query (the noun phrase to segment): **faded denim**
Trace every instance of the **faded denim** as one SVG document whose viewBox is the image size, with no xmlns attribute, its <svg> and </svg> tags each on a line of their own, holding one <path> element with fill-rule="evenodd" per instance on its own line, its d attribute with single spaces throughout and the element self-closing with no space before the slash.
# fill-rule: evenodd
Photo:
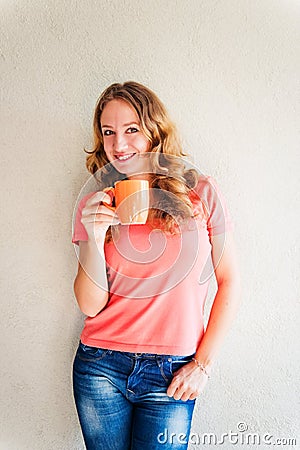
<svg viewBox="0 0 300 450">
<path fill-rule="evenodd" d="M 181 401 L 167 396 L 166 392 L 175 371 L 192 360 L 193 355 L 187 356 L 161 355 L 152 354 L 123 352 L 87 346 L 80 342 L 73 364 L 73 387 L 76 406 L 85 443 L 87 450 L 182 450 L 187 449 L 195 400 Z"/>
</svg>

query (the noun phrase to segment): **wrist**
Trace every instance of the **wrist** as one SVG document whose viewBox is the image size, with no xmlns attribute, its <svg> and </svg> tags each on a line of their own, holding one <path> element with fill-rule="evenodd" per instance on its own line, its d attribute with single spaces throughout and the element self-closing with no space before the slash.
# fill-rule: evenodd
<svg viewBox="0 0 300 450">
<path fill-rule="evenodd" d="M 95 251 L 96 250 L 102 254 L 103 252 L 104 254 L 104 249 L 105 237 L 106 233 L 103 233 L 105 234 L 95 237 L 89 237 L 87 243 L 87 247 L 91 250 Z"/>
<path fill-rule="evenodd" d="M 211 374 L 211 366 L 209 364 L 205 364 L 200 361 L 200 360 L 195 357 L 192 359 L 195 364 L 201 371 L 202 372 L 209 378 L 210 378 Z"/>
<path fill-rule="evenodd" d="M 198 348 L 194 356 L 195 360 L 196 359 L 206 367 L 211 370 L 213 364 L 213 360 L 212 356 L 202 349 Z"/>
</svg>

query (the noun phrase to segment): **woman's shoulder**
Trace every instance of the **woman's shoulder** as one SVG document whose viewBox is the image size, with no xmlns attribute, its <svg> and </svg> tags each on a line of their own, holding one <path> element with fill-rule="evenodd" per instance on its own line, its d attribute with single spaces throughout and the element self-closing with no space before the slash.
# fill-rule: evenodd
<svg viewBox="0 0 300 450">
<path fill-rule="evenodd" d="M 201 173 L 198 179 L 195 187 L 189 192 L 189 197 L 194 207 L 203 208 L 208 213 L 217 208 L 221 204 L 222 196 L 217 182 L 213 176 Z"/>
<path fill-rule="evenodd" d="M 190 198 L 194 200 L 198 199 L 198 200 L 206 196 L 210 190 L 214 187 L 215 183 L 215 182 L 214 178 L 210 175 L 205 174 L 203 173 L 199 173 L 194 188 L 191 189 L 189 194 Z"/>
</svg>

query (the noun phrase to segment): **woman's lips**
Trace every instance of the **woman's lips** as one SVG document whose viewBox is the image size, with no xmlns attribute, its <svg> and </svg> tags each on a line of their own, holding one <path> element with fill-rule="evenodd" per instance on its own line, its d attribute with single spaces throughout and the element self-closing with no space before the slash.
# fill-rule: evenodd
<svg viewBox="0 0 300 450">
<path fill-rule="evenodd" d="M 136 153 L 129 153 L 131 154 L 115 155 L 114 155 L 116 159 L 117 160 L 121 162 L 126 161 L 127 161 L 132 158 L 135 154 Z"/>
</svg>

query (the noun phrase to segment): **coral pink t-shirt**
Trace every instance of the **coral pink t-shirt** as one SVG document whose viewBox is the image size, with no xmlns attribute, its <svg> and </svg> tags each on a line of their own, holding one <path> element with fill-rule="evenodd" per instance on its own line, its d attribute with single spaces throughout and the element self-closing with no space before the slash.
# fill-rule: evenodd
<svg viewBox="0 0 300 450">
<path fill-rule="evenodd" d="M 194 218 L 177 234 L 166 233 L 149 225 L 118 225 L 118 236 L 104 246 L 109 290 L 109 301 L 103 310 L 94 317 L 87 317 L 81 336 L 81 341 L 87 345 L 121 351 L 177 355 L 189 355 L 195 352 L 204 334 L 203 312 L 208 290 L 209 282 L 214 273 L 211 258 L 211 249 L 210 236 L 221 234 L 225 237 L 225 233 L 234 228 L 223 197 L 215 181 L 212 177 L 202 175 L 195 190 L 190 192 L 190 198 L 194 206 Z M 74 226 L 72 242 L 78 245 L 80 240 L 85 242 L 88 237 L 81 219 L 82 210 L 86 202 L 94 193 L 94 191 L 81 199 L 78 205 Z"/>
</svg>

